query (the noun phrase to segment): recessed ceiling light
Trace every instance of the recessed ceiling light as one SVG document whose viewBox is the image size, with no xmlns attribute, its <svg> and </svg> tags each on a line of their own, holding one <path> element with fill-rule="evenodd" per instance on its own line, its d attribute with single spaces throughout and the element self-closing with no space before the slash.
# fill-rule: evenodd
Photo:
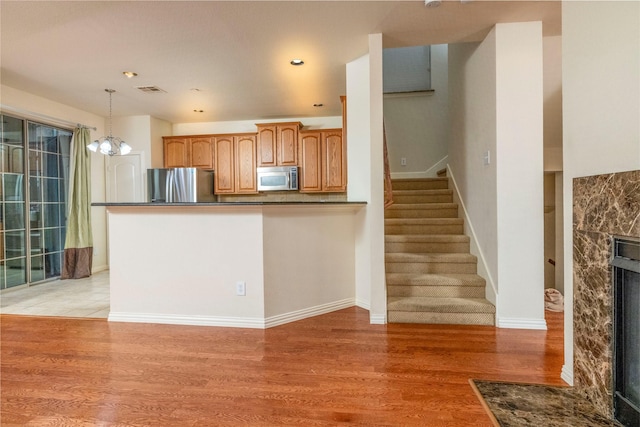
<svg viewBox="0 0 640 427">
<path fill-rule="evenodd" d="M 130 71 L 125 71 L 121 73 L 126 76 L 128 78 L 132 78 L 137 76 L 138 74 L 134 72 Z"/>
<path fill-rule="evenodd" d="M 290 64 L 295 66 L 299 66 L 304 64 L 304 61 L 301 59 L 294 59 L 290 61 Z"/>
</svg>

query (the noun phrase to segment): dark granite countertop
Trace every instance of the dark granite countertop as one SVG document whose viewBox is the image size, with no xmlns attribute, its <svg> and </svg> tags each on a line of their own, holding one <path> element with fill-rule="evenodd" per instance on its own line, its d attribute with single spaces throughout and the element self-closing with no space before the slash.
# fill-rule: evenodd
<svg viewBox="0 0 640 427">
<path fill-rule="evenodd" d="M 176 202 L 168 203 L 132 202 L 122 203 L 100 202 L 93 202 L 90 206 L 121 207 L 200 207 L 220 207 L 229 206 L 233 207 L 242 206 L 352 206 L 354 207 L 367 205 L 367 202 L 361 201 L 268 201 L 249 201 L 245 202 L 202 202 L 192 203 Z"/>
</svg>

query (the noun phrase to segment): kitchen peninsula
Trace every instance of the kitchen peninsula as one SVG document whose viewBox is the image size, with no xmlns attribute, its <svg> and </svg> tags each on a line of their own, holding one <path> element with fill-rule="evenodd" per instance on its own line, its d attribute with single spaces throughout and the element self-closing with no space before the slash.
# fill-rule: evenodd
<svg viewBox="0 0 640 427">
<path fill-rule="evenodd" d="M 356 215 L 365 207 L 365 202 L 320 201 L 314 202 L 158 203 L 93 203 L 93 206 L 106 206 L 108 215 L 111 304 L 110 321 L 115 321 L 265 328 L 348 307 L 355 305 L 355 261 Z"/>
</svg>

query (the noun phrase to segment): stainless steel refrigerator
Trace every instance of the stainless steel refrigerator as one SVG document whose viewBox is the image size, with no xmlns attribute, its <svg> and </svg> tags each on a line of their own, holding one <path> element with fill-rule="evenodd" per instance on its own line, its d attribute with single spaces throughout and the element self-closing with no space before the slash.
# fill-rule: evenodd
<svg viewBox="0 0 640 427">
<path fill-rule="evenodd" d="M 175 203 L 184 202 L 188 203 L 203 202 L 214 202 L 218 198 L 214 195 L 213 188 L 213 173 L 215 172 L 196 168 L 158 168 L 158 169 L 147 169 L 147 201 L 153 203 Z"/>
</svg>

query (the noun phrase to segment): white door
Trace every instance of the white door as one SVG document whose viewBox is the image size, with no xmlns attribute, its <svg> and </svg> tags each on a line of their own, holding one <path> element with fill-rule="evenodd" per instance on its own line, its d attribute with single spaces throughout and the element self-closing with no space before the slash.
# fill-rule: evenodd
<svg viewBox="0 0 640 427">
<path fill-rule="evenodd" d="M 145 186 L 145 177 L 143 171 L 143 153 L 139 152 L 133 152 L 125 156 L 115 156 L 107 158 L 107 180 L 106 184 L 107 196 L 107 202 L 115 203 L 138 202 L 144 202 L 146 198 L 144 190 Z"/>
</svg>

